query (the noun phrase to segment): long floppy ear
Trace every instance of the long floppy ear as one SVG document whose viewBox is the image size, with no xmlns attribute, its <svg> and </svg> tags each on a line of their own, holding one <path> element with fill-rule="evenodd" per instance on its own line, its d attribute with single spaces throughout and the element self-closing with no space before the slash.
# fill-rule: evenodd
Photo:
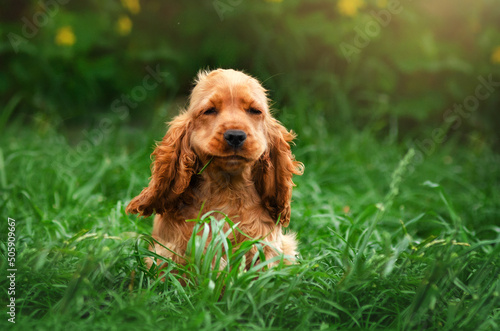
<svg viewBox="0 0 500 331">
<path fill-rule="evenodd" d="M 179 198 L 188 188 L 197 163 L 197 158 L 190 146 L 189 139 L 191 122 L 186 112 L 174 118 L 170 125 L 170 127 L 160 144 L 158 144 L 152 155 L 154 158 L 154 162 L 152 166 L 152 174 L 148 188 L 144 188 L 142 192 L 130 202 L 126 209 L 127 213 L 137 213 L 143 216 L 148 216 L 154 213 L 161 214 L 175 207 Z"/>
<path fill-rule="evenodd" d="M 261 197 L 264 206 L 269 212 L 271 216 L 276 222 L 279 218 L 280 222 L 283 226 L 287 227 L 290 221 L 292 189 L 294 185 L 292 178 L 293 175 L 301 175 L 303 172 L 303 164 L 295 160 L 290 148 L 290 144 L 296 135 L 291 131 L 290 132 L 275 119 L 271 119 L 271 125 L 269 129 L 269 145 L 268 149 L 259 160 L 254 168 L 253 175 L 257 190 Z"/>
</svg>

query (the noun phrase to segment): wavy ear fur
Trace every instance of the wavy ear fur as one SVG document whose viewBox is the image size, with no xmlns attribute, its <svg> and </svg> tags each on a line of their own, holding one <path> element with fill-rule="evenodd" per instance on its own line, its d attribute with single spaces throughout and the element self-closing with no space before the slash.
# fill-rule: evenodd
<svg viewBox="0 0 500 331">
<path fill-rule="evenodd" d="M 269 145 L 268 149 L 259 160 L 254 168 L 253 175 L 257 190 L 261 197 L 263 205 L 269 212 L 271 216 L 276 222 L 279 218 L 282 225 L 287 227 L 290 221 L 292 189 L 294 185 L 292 178 L 293 175 L 301 175 L 303 172 L 303 164 L 295 160 L 290 148 L 290 144 L 296 135 L 291 131 L 290 132 L 276 120 L 274 118 L 272 124 L 269 130 Z"/>
<path fill-rule="evenodd" d="M 152 155 L 154 158 L 154 162 L 152 166 L 152 174 L 148 188 L 144 188 L 142 192 L 130 202 L 126 209 L 127 213 L 139 214 L 142 216 L 148 216 L 154 213 L 161 214 L 178 206 L 179 198 L 188 189 L 192 177 L 195 172 L 197 158 L 190 146 L 189 139 L 191 124 L 189 117 L 184 113 L 174 118 L 170 125 L 170 127 L 160 144 L 158 144 Z"/>
</svg>

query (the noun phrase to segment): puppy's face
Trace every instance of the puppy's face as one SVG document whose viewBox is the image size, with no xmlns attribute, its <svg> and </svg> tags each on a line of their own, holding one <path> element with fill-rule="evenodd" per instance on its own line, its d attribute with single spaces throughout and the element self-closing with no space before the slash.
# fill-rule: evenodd
<svg viewBox="0 0 500 331">
<path fill-rule="evenodd" d="M 254 78 L 234 70 L 216 70 L 207 74 L 201 73 L 191 95 L 188 112 L 192 114 L 193 124 L 193 130 L 191 134 L 190 143 L 198 157 L 205 163 L 211 160 L 213 164 L 228 172 L 240 170 L 246 166 L 254 163 L 267 150 L 266 123 L 270 117 L 265 90 Z"/>
</svg>

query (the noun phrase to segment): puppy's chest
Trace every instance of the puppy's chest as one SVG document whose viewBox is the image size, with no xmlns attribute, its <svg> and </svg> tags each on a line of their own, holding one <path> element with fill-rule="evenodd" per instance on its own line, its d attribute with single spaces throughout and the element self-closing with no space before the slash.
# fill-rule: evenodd
<svg viewBox="0 0 500 331">
<path fill-rule="evenodd" d="M 193 205 L 189 207 L 190 211 L 192 217 L 197 217 L 202 206 L 201 214 L 211 211 L 221 212 L 212 214 L 217 219 L 222 219 L 226 214 L 234 223 L 238 223 L 242 226 L 258 223 L 268 223 L 272 224 L 273 222 L 267 210 L 262 205 L 261 199 L 254 187 L 251 186 L 238 190 L 230 188 L 226 189 L 220 189 L 216 187 L 209 189 L 206 188 L 195 193 L 195 197 Z"/>
</svg>

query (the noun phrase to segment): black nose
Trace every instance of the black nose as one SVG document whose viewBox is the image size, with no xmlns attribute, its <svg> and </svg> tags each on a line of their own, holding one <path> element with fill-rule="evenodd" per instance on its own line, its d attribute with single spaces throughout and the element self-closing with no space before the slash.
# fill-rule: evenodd
<svg viewBox="0 0 500 331">
<path fill-rule="evenodd" d="M 224 133 L 224 138 L 230 147 L 235 148 L 240 148 L 243 144 L 247 137 L 246 133 L 244 131 L 238 130 L 229 130 Z"/>
</svg>

